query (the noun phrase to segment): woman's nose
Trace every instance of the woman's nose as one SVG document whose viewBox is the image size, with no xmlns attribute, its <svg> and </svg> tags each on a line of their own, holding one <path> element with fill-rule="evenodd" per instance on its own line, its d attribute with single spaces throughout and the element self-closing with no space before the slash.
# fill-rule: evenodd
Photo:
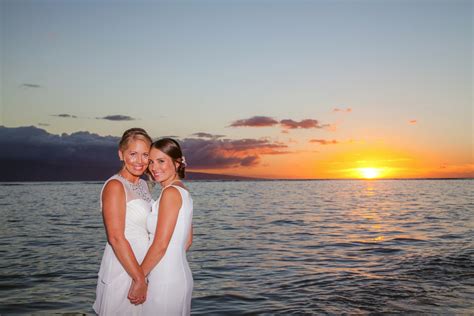
<svg viewBox="0 0 474 316">
<path fill-rule="evenodd" d="M 139 155 L 138 158 L 137 162 L 141 164 L 144 162 L 144 158 L 143 157 Z"/>
</svg>

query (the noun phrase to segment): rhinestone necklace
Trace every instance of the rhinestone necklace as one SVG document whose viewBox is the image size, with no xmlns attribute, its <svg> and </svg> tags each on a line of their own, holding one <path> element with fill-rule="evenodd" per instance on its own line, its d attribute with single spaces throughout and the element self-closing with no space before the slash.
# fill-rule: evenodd
<svg viewBox="0 0 474 316">
<path fill-rule="evenodd" d="M 137 184 L 133 183 L 124 177 L 119 173 L 116 174 L 121 178 L 125 180 L 125 182 L 132 192 L 134 192 L 137 196 L 146 201 L 149 203 L 152 201 L 151 196 L 147 189 L 142 186 L 140 182 L 140 180 Z"/>
</svg>

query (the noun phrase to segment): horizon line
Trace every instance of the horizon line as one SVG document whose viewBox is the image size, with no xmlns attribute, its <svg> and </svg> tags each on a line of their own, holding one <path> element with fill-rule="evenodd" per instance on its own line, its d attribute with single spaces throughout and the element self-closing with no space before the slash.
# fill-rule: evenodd
<svg viewBox="0 0 474 316">
<path fill-rule="evenodd" d="M 412 181 L 421 180 L 474 180 L 474 177 L 458 177 L 460 178 L 453 177 L 431 178 L 423 177 L 425 178 L 379 178 L 375 179 L 355 178 L 305 178 L 301 179 L 287 178 L 277 178 L 273 179 L 269 178 L 252 178 L 249 177 L 240 179 L 239 178 L 233 179 L 182 179 L 183 181 L 196 182 L 229 182 L 270 181 L 337 181 L 360 181 L 397 180 L 408 180 Z M 82 182 L 89 183 L 101 183 L 105 180 L 36 180 L 31 180 L 29 181 L 0 181 L 0 185 L 34 183 L 59 183 L 57 182 L 70 183 Z"/>
</svg>

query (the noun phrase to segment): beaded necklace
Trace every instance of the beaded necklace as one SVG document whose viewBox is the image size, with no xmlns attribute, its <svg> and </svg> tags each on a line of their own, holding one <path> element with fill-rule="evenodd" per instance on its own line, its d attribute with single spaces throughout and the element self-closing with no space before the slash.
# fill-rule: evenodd
<svg viewBox="0 0 474 316">
<path fill-rule="evenodd" d="M 140 181 L 136 184 L 130 181 L 124 177 L 119 173 L 116 174 L 121 178 L 125 180 L 125 182 L 132 192 L 133 192 L 139 197 L 144 200 L 148 202 L 151 202 L 151 196 L 149 192 L 145 187 L 141 185 Z"/>
</svg>

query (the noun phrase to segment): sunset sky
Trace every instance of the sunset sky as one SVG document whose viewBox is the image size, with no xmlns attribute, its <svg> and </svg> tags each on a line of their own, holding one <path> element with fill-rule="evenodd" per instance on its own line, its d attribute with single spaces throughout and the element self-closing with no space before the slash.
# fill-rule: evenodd
<svg viewBox="0 0 474 316">
<path fill-rule="evenodd" d="M 46 131 L 42 138 L 60 142 L 73 133 L 98 142 L 108 136 L 120 136 L 125 129 L 136 126 L 145 128 L 153 138 L 173 136 L 181 140 L 191 169 L 195 171 L 270 178 L 337 178 L 474 177 L 472 77 L 473 71 L 473 2 L 453 0 L 322 1 L 276 0 L 182 1 L 0 0 L 1 41 L 0 124 L 4 126 L 0 138 L 12 137 L 19 127 L 35 126 Z"/>
</svg>

